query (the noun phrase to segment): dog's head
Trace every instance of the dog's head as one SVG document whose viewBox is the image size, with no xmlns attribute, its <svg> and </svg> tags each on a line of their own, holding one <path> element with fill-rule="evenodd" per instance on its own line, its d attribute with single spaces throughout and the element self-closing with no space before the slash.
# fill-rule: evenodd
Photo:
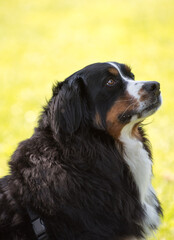
<svg viewBox="0 0 174 240">
<path fill-rule="evenodd" d="M 132 123 L 135 125 L 154 113 L 158 109 L 161 104 L 160 83 L 153 81 L 134 81 L 134 76 L 130 69 L 127 65 L 121 64 L 114 62 L 108 62 L 104 63 L 96 63 L 88 66 L 70 76 L 63 82 L 59 84 L 58 91 L 54 90 L 54 128 L 58 129 L 60 128 L 65 132 L 72 134 L 73 133 L 83 126 L 89 126 L 106 131 L 115 138 L 118 138 L 121 131 L 125 125 Z"/>
</svg>

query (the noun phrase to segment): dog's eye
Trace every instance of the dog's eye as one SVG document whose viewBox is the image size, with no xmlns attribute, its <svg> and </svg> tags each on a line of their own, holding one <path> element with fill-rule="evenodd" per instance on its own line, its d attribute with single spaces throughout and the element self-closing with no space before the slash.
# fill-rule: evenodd
<svg viewBox="0 0 174 240">
<path fill-rule="evenodd" d="M 113 86 L 117 83 L 112 79 L 109 79 L 106 84 L 108 86 Z"/>
</svg>

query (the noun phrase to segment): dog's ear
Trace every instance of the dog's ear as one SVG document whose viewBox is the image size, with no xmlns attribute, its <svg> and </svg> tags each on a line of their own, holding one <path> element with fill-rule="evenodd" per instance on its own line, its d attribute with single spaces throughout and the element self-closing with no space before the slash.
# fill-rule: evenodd
<svg viewBox="0 0 174 240">
<path fill-rule="evenodd" d="M 57 135 L 59 129 L 60 129 L 67 133 L 71 134 L 76 131 L 79 127 L 81 123 L 83 115 L 84 99 L 83 89 L 84 87 L 82 78 L 79 77 L 75 75 L 69 78 L 64 82 L 60 84 L 60 87 L 54 102 L 52 117 L 52 125 L 53 129 Z"/>
</svg>

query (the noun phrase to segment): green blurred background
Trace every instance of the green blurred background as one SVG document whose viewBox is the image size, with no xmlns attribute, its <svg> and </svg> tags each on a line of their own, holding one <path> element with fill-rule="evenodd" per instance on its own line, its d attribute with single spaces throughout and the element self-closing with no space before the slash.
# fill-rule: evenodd
<svg viewBox="0 0 174 240">
<path fill-rule="evenodd" d="M 162 203 L 164 210 L 164 218 L 156 238 L 162 240 L 174 240 L 174 234 L 174 125 L 174 112 L 173 108 L 174 96 L 174 6 L 173 0 L 101 0 L 36 0 L 0 0 L 0 108 L 0 177 L 8 173 L 8 162 L 19 141 L 31 136 L 42 106 L 51 95 L 51 87 L 57 80 L 61 81 L 75 71 L 91 63 L 101 61 L 116 61 L 130 64 L 137 80 L 156 80 L 160 82 L 163 96 L 163 104 L 160 110 L 152 117 L 145 122 L 150 123 L 146 127 L 153 146 L 154 164 L 154 171 L 155 177 L 153 184 Z"/>
</svg>

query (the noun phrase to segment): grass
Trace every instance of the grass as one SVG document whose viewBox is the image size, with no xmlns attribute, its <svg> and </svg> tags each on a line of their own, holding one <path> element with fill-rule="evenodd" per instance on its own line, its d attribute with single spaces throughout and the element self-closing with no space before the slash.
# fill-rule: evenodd
<svg viewBox="0 0 174 240">
<path fill-rule="evenodd" d="M 174 130 L 173 126 L 174 118 L 173 104 L 174 100 L 174 69 L 173 65 L 174 55 L 174 36 L 173 32 L 174 12 L 173 0 L 133 0 L 118 1 L 114 0 L 83 0 L 79 1 L 61 0 L 32 0 L 28 1 L 16 0 L 1 1 L 0 14 L 0 81 L 1 85 L 0 92 L 1 99 L 0 110 L 0 177 L 8 173 L 8 162 L 19 141 L 31 136 L 33 129 L 36 124 L 41 107 L 51 95 L 51 85 L 58 80 L 62 80 L 73 72 L 90 63 L 98 61 L 115 61 L 127 63 L 131 65 L 137 80 L 160 80 L 163 98 L 163 106 L 156 114 L 147 121 L 147 128 L 153 147 L 155 177 L 153 183 L 164 209 L 164 216 L 161 227 L 156 236 L 160 240 L 174 240 L 174 234 L 174 151 Z"/>
</svg>

